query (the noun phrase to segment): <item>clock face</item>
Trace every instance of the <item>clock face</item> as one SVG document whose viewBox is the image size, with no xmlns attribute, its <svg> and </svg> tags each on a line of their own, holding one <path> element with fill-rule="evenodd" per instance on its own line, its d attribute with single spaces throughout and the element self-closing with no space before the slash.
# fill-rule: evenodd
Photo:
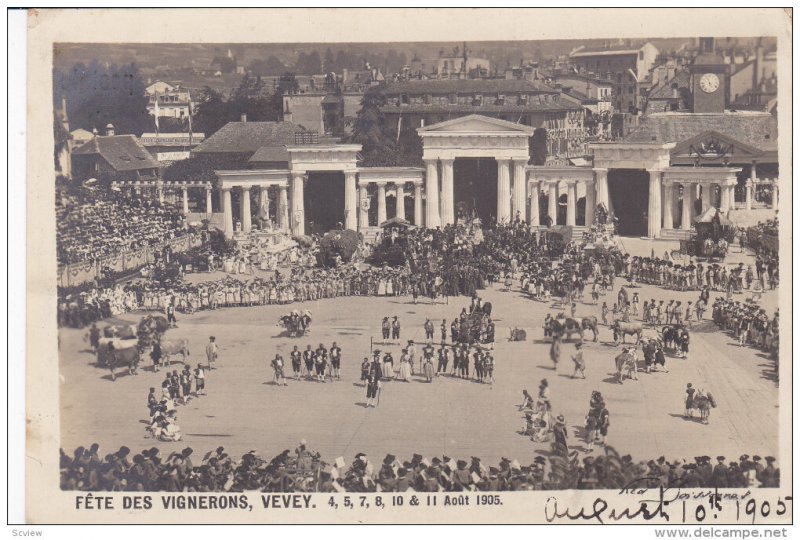
<svg viewBox="0 0 800 540">
<path fill-rule="evenodd" d="M 701 78 L 699 84 L 701 90 L 706 93 L 712 93 L 718 89 L 720 81 L 717 75 L 713 73 L 705 73 Z"/>
</svg>

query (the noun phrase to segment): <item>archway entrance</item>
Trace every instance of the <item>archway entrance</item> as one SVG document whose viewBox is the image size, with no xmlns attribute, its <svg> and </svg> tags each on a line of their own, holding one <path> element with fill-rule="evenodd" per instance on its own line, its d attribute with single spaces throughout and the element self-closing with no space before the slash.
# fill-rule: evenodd
<svg viewBox="0 0 800 540">
<path fill-rule="evenodd" d="M 456 220 L 472 217 L 478 217 L 484 222 L 494 221 L 497 211 L 497 176 L 498 172 L 497 163 L 494 158 L 456 158 L 453 165 L 453 185 L 455 214 Z"/>
<path fill-rule="evenodd" d="M 648 231 L 649 181 L 648 171 L 635 169 L 613 169 L 608 171 L 608 185 L 610 204 L 614 214 L 618 221 L 618 233 L 622 236 L 646 236 Z"/>
<path fill-rule="evenodd" d="M 338 223 L 344 223 L 345 195 L 344 174 L 340 172 L 316 172 L 310 171 L 308 175 L 307 183 L 304 190 L 305 228 L 306 234 L 321 234 L 336 228 Z"/>
</svg>

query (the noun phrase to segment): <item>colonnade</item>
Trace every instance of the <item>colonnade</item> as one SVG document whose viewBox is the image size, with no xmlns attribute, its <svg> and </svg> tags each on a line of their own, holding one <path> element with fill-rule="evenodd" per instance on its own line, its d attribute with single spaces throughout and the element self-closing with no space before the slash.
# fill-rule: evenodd
<svg viewBox="0 0 800 540">
<path fill-rule="evenodd" d="M 239 191 L 239 220 L 242 232 L 250 232 L 253 228 L 253 217 L 251 202 L 252 191 L 256 191 L 257 209 L 257 215 L 269 220 L 271 203 L 271 199 L 275 198 L 277 203 L 276 218 L 278 229 L 288 232 L 290 231 L 288 195 L 288 186 L 285 182 L 259 185 L 223 185 L 220 189 L 224 219 L 225 232 L 230 235 L 235 231 L 234 222 L 234 216 L 231 193 L 234 189 Z M 270 192 L 278 191 L 276 196 L 270 198 Z"/>
<path fill-rule="evenodd" d="M 425 220 L 426 227 L 432 228 L 455 224 L 455 205 L 453 167 L 455 157 L 440 157 L 436 159 L 425 159 L 425 193 L 426 197 Z M 526 216 L 527 187 L 527 163 L 530 158 L 526 155 L 512 158 L 496 158 L 497 166 L 497 201 L 496 218 L 499 223 L 512 221 L 517 215 Z"/>
<path fill-rule="evenodd" d="M 369 220 L 369 210 L 371 206 L 370 192 L 370 186 L 375 186 L 377 206 L 377 226 L 391 217 L 412 221 L 406 214 L 405 204 L 406 190 L 410 188 L 413 193 L 414 200 L 413 223 L 417 225 L 423 225 L 423 210 L 422 179 L 409 180 L 372 180 L 368 179 L 360 179 L 358 185 L 359 213 L 357 223 L 358 230 L 364 230 L 370 227 Z M 390 186 L 394 188 L 396 204 L 394 216 L 387 216 L 387 190 Z M 356 229 L 356 226 L 346 228 Z"/>
<path fill-rule="evenodd" d="M 174 181 L 152 180 L 135 180 L 133 181 L 115 181 L 114 185 L 122 189 L 128 190 L 131 194 L 135 194 L 139 196 L 150 194 L 154 200 L 157 199 L 160 203 L 164 202 L 166 192 L 176 193 L 180 191 L 182 195 L 182 213 L 185 215 L 189 213 L 189 190 L 194 189 L 201 189 L 205 190 L 205 213 L 211 214 L 213 209 L 212 202 L 212 191 L 213 187 L 211 182 L 195 181 L 180 182 Z"/>
</svg>

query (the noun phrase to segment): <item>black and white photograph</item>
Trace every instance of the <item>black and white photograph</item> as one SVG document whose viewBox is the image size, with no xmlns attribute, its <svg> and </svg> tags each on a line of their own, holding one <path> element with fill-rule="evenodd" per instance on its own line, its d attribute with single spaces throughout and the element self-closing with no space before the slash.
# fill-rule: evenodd
<svg viewBox="0 0 800 540">
<path fill-rule="evenodd" d="M 391 39 L 363 39 L 355 26 L 338 29 L 335 39 L 218 39 L 183 40 L 151 26 L 145 40 L 53 39 L 38 107 L 47 109 L 53 133 L 37 133 L 47 176 L 36 178 L 43 231 L 28 230 L 54 247 L 28 256 L 28 272 L 48 270 L 28 288 L 48 281 L 46 312 L 37 312 L 54 352 L 26 361 L 46 373 L 55 415 L 27 427 L 48 431 L 36 447 L 53 464 L 36 472 L 36 483 L 57 494 L 55 508 L 36 505 L 36 522 L 117 522 L 108 515 L 82 511 L 107 495 L 121 521 L 186 522 L 188 509 L 199 522 L 426 522 L 715 524 L 788 524 L 791 511 L 791 213 L 791 123 L 780 115 L 791 110 L 791 21 L 781 9 L 754 10 L 753 26 L 735 10 L 702 10 L 698 15 L 729 26 L 659 28 L 654 19 L 685 9 L 629 12 L 650 19 L 651 34 L 625 30 L 624 14 L 607 36 L 595 28 L 588 38 L 565 22 L 548 37 L 513 30 L 513 38 L 484 39 L 464 26 L 437 33 L 391 31 Z M 220 11 L 230 17 L 291 17 L 291 10 Z M 335 16 L 387 21 L 390 11 L 344 10 Z M 650 509 L 621 520 L 607 514 L 638 510 L 644 499 Z M 453 15 L 480 20 L 482 10 L 454 10 Z M 39 399 L 29 371 L 27 406 Z M 402 20 L 427 17 L 427 9 L 411 8 Z M 161 18 L 159 9 L 140 9 L 134 15 Z M 606 513 L 591 503 L 602 495 L 608 500 Z M 516 10 L 494 10 L 488 23 Z M 311 9 L 307 16 L 322 21 L 327 13 Z M 286 506 L 298 513 L 278 515 L 272 509 Z M 211 23 L 215 11 L 196 10 Z M 538 10 L 518 10 L 534 20 Z"/>
</svg>

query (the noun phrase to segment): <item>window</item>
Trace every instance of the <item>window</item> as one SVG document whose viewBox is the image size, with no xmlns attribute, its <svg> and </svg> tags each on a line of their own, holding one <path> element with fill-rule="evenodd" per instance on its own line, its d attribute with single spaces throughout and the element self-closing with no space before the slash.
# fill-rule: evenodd
<svg viewBox="0 0 800 540">
<path fill-rule="evenodd" d="M 642 50 L 641 49 L 638 53 L 638 59 L 641 60 L 639 61 L 644 60 L 644 51 Z"/>
<path fill-rule="evenodd" d="M 407 94 L 402 94 L 401 97 L 401 104 L 404 105 L 408 105 L 409 101 L 409 98 Z"/>
</svg>

